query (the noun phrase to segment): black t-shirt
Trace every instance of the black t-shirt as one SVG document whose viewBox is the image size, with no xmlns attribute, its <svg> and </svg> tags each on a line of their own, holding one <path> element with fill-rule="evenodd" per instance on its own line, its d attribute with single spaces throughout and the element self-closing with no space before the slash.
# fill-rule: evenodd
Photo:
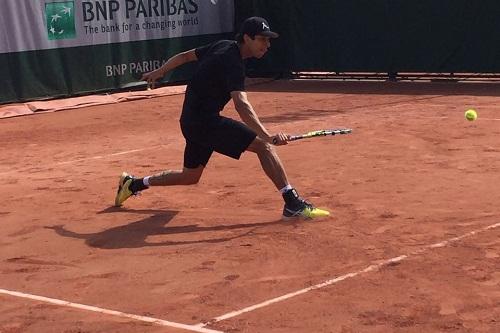
<svg viewBox="0 0 500 333">
<path fill-rule="evenodd" d="M 195 51 L 198 61 L 197 68 L 191 80 L 187 86 L 181 119 L 182 122 L 198 121 L 202 121 L 216 116 L 220 113 L 231 98 L 230 93 L 234 91 L 245 91 L 245 70 L 244 63 L 241 57 L 237 43 L 229 40 L 222 40 L 197 48 Z"/>
</svg>

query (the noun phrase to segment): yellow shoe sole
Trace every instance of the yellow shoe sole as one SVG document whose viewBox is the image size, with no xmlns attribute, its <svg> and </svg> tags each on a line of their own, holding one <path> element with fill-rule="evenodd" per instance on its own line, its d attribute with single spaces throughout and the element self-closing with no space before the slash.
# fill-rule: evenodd
<svg viewBox="0 0 500 333">
<path fill-rule="evenodd" d="M 120 177 L 118 188 L 118 190 L 115 199 L 115 205 L 116 207 L 120 207 L 123 203 L 126 200 L 133 194 L 129 189 L 129 187 L 132 182 L 132 178 L 131 178 L 126 181 L 125 180 L 129 175 L 125 172 L 124 171 Z"/>
<path fill-rule="evenodd" d="M 285 220 L 298 218 L 311 219 L 326 217 L 330 216 L 330 212 L 329 211 L 317 208 L 309 209 L 311 208 L 307 208 L 298 214 L 294 216 L 282 216 Z"/>
</svg>

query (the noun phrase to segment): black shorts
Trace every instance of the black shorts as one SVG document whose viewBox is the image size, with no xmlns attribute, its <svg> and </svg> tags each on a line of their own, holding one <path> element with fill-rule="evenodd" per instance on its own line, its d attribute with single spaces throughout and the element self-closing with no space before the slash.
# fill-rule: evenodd
<svg viewBox="0 0 500 333">
<path fill-rule="evenodd" d="M 256 138 L 256 133 L 244 124 L 233 119 L 219 116 L 199 122 L 181 122 L 181 129 L 186 141 L 186 145 L 184 153 L 184 167 L 189 168 L 196 168 L 201 165 L 206 166 L 213 152 L 214 151 L 238 160 L 241 155 Z"/>
</svg>

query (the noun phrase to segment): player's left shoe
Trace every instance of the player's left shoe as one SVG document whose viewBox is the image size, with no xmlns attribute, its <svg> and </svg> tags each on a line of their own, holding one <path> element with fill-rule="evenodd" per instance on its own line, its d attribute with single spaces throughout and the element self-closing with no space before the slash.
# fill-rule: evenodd
<svg viewBox="0 0 500 333">
<path fill-rule="evenodd" d="M 118 186 L 117 193 L 115 199 L 115 206 L 118 207 L 122 205 L 124 201 L 126 201 L 130 196 L 138 194 L 136 193 L 138 192 L 135 193 L 130 190 L 130 186 L 132 183 L 134 179 L 134 177 L 125 172 L 123 172 L 120 178 Z"/>
</svg>

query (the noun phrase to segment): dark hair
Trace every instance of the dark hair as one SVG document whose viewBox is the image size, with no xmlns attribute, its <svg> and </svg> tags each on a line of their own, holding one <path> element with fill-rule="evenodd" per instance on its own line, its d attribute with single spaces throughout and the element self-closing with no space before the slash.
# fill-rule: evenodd
<svg viewBox="0 0 500 333">
<path fill-rule="evenodd" d="M 244 42 L 244 35 L 246 35 L 242 33 L 238 33 L 235 35 L 235 39 L 239 44 L 243 44 Z M 255 39 L 255 36 L 250 36 L 252 35 L 247 34 L 252 40 Z"/>
<path fill-rule="evenodd" d="M 244 41 L 243 35 L 242 33 L 238 33 L 235 35 L 235 39 L 238 43 L 242 44 Z"/>
</svg>

